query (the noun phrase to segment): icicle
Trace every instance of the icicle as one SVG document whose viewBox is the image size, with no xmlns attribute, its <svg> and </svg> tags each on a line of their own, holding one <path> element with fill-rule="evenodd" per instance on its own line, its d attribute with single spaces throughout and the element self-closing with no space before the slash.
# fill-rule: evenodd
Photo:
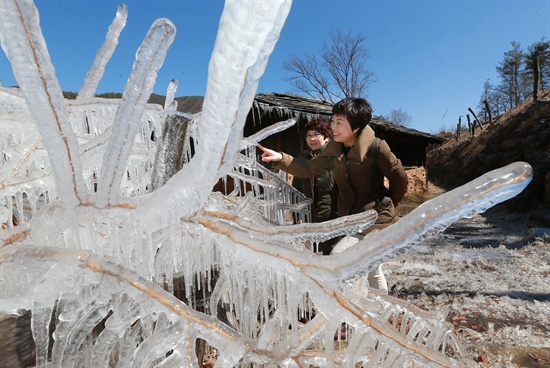
<svg viewBox="0 0 550 368">
<path fill-rule="evenodd" d="M 219 177 L 225 175 L 233 168 L 245 121 L 254 97 L 259 79 L 266 67 L 268 58 L 273 49 L 290 8 L 290 1 L 249 2 L 228 1 L 224 8 L 219 30 L 209 68 L 209 77 L 201 117 L 201 122 L 198 126 L 198 138 L 201 142 L 196 149 L 196 153 L 192 160 L 162 188 L 140 206 L 146 211 L 155 211 L 157 217 L 166 217 L 167 213 L 175 212 L 175 217 L 193 213 L 205 203 L 211 189 Z M 169 193 L 174 200 L 171 211 L 167 211 L 165 205 L 159 207 L 155 196 L 163 197 Z M 198 192 L 187 188 L 204 188 Z M 208 141 L 201 139 L 210 135 L 212 139 Z M 213 136 L 208 133 L 214 130 L 218 133 Z"/>
<path fill-rule="evenodd" d="M 109 27 L 105 42 L 103 44 L 97 53 L 93 64 L 86 76 L 83 85 L 77 95 L 77 100 L 94 97 L 98 85 L 104 73 L 106 65 L 117 47 L 120 34 L 124 27 L 125 27 L 128 14 L 127 5 L 121 4 L 118 7 L 116 15 L 113 21 Z"/>
<path fill-rule="evenodd" d="M 50 59 L 46 44 L 40 29 L 38 12 L 32 1 L 15 1 L 11 0 L 3 2 L 0 8 L 0 40 L 7 57 L 10 61 L 16 79 L 28 105 L 36 125 L 42 137 L 42 141 L 47 148 L 55 179 L 59 190 L 60 202 L 68 208 L 75 206 L 87 198 L 78 152 L 78 144 L 70 123 L 61 89 L 55 75 L 55 71 Z"/>
<path fill-rule="evenodd" d="M 176 79 L 172 79 L 169 84 L 167 90 L 166 94 L 166 98 L 164 108 L 167 111 L 176 111 L 178 106 L 178 102 L 174 100 L 175 93 L 177 89 L 178 85 L 178 81 Z"/>
<path fill-rule="evenodd" d="M 131 149 L 139 126 L 136 122 L 140 121 L 146 104 L 155 83 L 158 71 L 175 36 L 175 29 L 172 23 L 166 19 L 160 19 L 155 21 L 137 52 L 133 69 L 125 88 L 120 106 L 117 111 L 113 127 L 113 132 L 109 141 L 103 163 L 96 204 L 100 207 L 104 207 L 108 204 L 115 205 L 119 195 L 119 189 L 122 176 L 121 168 L 124 167 Z"/>
<path fill-rule="evenodd" d="M 277 123 L 265 128 L 251 136 L 246 138 L 242 139 L 239 147 L 239 150 L 246 148 L 251 145 L 255 145 L 267 137 L 274 134 L 287 129 L 292 126 L 296 124 L 296 119 L 289 119 L 282 122 Z"/>
</svg>

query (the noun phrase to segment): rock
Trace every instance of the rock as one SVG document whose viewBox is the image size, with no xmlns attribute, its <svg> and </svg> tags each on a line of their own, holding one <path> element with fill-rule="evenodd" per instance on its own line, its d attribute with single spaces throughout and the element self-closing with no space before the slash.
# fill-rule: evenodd
<svg viewBox="0 0 550 368">
<path fill-rule="evenodd" d="M 498 239 L 490 238 L 464 238 L 460 240 L 459 244 L 463 246 L 463 247 L 472 248 L 476 248 L 487 247 L 496 248 L 500 246 L 500 242 Z"/>
<path fill-rule="evenodd" d="M 542 227 L 540 228 L 533 228 L 529 230 L 530 235 L 535 238 L 546 239 L 550 239 L 550 228 L 546 227 Z"/>
</svg>

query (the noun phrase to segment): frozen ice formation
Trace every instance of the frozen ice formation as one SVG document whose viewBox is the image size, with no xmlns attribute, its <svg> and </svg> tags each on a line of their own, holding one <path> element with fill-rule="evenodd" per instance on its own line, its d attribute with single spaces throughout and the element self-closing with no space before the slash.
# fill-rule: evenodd
<svg viewBox="0 0 550 368">
<path fill-rule="evenodd" d="M 249 138 L 243 138 L 243 127 L 260 79 L 290 9 L 290 0 L 226 1 L 211 59 L 202 114 L 179 113 L 174 98 L 178 81 L 169 82 L 165 106 L 146 104 L 176 31 L 169 19 L 156 20 L 136 53 L 136 59 L 121 100 L 95 98 L 96 88 L 126 22 L 128 9 L 121 5 L 76 100 L 64 100 L 40 27 L 37 7 L 30 0 L 5 0 L 0 3 L 0 39 L 20 88 L 0 87 L 0 223 L 0 328 L 12 334 L 3 361 L 24 366 L 113 366 L 199 367 L 196 349 L 202 340 L 216 349 L 216 366 L 283 366 L 355 367 L 358 362 L 367 366 L 460 366 L 460 341 L 445 320 L 445 313 L 433 315 L 397 299 L 369 290 L 362 277 L 370 268 L 400 250 L 438 232 L 460 218 L 480 212 L 519 193 L 531 181 L 531 166 L 521 162 L 498 169 L 420 206 L 391 227 L 376 233 L 339 255 L 322 257 L 304 245 L 358 232 L 376 221 L 376 213 L 371 211 L 320 224 L 308 223 L 310 201 L 256 161 L 256 142 L 295 123 L 287 120 Z M 346 323 L 347 343 L 334 345 L 334 335 Z M 296 216 L 304 220 L 298 225 L 289 225 Z M 222 191 L 211 191 L 218 182 Z"/>
</svg>

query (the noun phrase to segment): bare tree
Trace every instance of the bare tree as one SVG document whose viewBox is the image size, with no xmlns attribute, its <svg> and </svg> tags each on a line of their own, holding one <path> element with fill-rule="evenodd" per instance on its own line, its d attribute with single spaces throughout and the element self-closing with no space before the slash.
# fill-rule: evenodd
<svg viewBox="0 0 550 368">
<path fill-rule="evenodd" d="M 550 83 L 550 43 L 543 38 L 529 47 L 525 53 L 518 42 L 512 41 L 512 49 L 504 53 L 504 58 L 496 68 L 500 81 L 498 85 L 493 85 L 487 80 L 484 85 L 482 95 L 477 107 L 479 115 L 487 119 L 489 110 L 493 113 L 498 115 L 509 109 L 514 107 L 521 102 L 532 96 L 536 100 L 538 95 L 538 91 L 547 87 Z"/>
<path fill-rule="evenodd" d="M 311 97 L 321 99 L 325 101 L 332 101 L 330 90 L 330 82 L 322 64 L 314 54 L 306 53 L 304 58 L 300 58 L 294 54 L 288 60 L 283 63 L 283 69 L 292 73 L 289 77 L 285 77 L 285 80 L 290 81 L 294 89 L 304 93 Z"/>
<path fill-rule="evenodd" d="M 366 68 L 366 62 L 371 57 L 364 45 L 365 37 L 363 33 L 353 33 L 350 29 L 347 33 L 338 30 L 329 33 L 329 41 L 324 44 L 319 56 L 307 52 L 303 58 L 293 54 L 289 59 L 283 63 L 283 68 L 290 74 L 284 79 L 290 82 L 295 91 L 304 93 L 309 96 L 327 101 L 334 102 L 345 97 L 365 97 L 368 88 L 375 80 L 375 74 Z"/>
<path fill-rule="evenodd" d="M 546 41 L 542 37 L 541 41 L 537 42 L 529 47 L 528 48 L 528 52 L 525 56 L 525 68 L 527 73 L 531 78 L 533 82 L 533 99 L 536 100 L 538 96 L 539 89 L 544 89 L 549 79 L 548 73 L 550 69 L 550 42 Z"/>
<path fill-rule="evenodd" d="M 488 120 L 489 112 L 493 101 L 492 96 L 493 92 L 492 90 L 493 88 L 488 78 L 484 84 L 483 89 L 482 96 L 481 94 L 480 100 L 477 107 L 479 115 L 486 121 Z"/>
<path fill-rule="evenodd" d="M 412 116 L 406 112 L 401 109 L 393 109 L 395 110 L 391 110 L 388 116 L 384 116 L 385 119 L 390 122 L 396 125 L 407 127 L 409 126 L 412 121 Z"/>
<path fill-rule="evenodd" d="M 502 62 L 500 62 L 496 69 L 501 79 L 501 83 L 499 87 L 500 92 L 508 98 L 508 108 L 512 108 L 518 105 L 528 93 L 525 88 L 527 85 L 525 82 L 525 75 L 522 71 L 523 61 L 525 55 L 519 43 L 512 41 L 512 49 L 504 53 L 504 58 Z"/>
<path fill-rule="evenodd" d="M 505 112 L 509 107 L 508 103 L 509 99 L 502 91 L 502 89 L 495 86 L 488 80 L 484 84 L 483 91 L 478 106 L 477 106 L 479 115 L 481 115 L 485 121 L 489 118 L 489 111 L 490 109 L 491 113 L 498 115 Z M 484 101 L 486 101 L 489 106 L 489 109 L 487 107 Z"/>
</svg>

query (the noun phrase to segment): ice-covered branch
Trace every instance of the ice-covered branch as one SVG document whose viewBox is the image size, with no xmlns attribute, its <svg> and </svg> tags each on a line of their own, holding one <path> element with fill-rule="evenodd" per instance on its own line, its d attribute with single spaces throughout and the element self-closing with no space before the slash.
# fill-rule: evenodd
<svg viewBox="0 0 550 368">
<path fill-rule="evenodd" d="M 164 218 L 168 215 L 174 218 L 193 213 L 204 205 L 212 188 L 219 178 L 230 171 L 235 163 L 237 150 L 241 141 L 244 124 L 256 91 L 258 81 L 264 70 L 269 56 L 273 49 L 290 8 L 290 1 L 283 0 L 271 1 L 266 0 L 253 2 L 227 1 L 223 12 L 217 37 L 209 67 L 209 77 L 198 132 L 199 143 L 194 158 L 185 167 L 149 198 L 140 205 L 139 210 L 147 212 L 154 211 L 156 218 Z M 173 199 L 168 209 L 165 204 L 161 206 L 158 198 L 169 196 Z M 202 138 L 209 136 L 207 141 Z"/>
<path fill-rule="evenodd" d="M 408 333 L 405 340 L 403 334 L 390 327 L 376 316 L 368 314 L 337 292 L 338 284 L 325 282 L 316 278 L 317 272 L 311 270 L 316 270 L 324 257 L 301 252 L 278 246 L 271 237 L 265 237 L 259 234 L 238 230 L 224 221 L 216 221 L 211 218 L 198 221 L 201 225 L 206 226 L 215 233 L 229 237 L 232 242 L 222 241 L 218 242 L 224 251 L 236 251 L 226 247 L 229 243 L 239 244 L 237 257 L 248 262 L 255 264 L 261 259 L 262 264 L 283 275 L 293 284 L 300 285 L 306 289 L 315 306 L 317 311 L 325 316 L 328 322 L 317 320 L 320 324 L 317 328 L 323 328 L 322 335 L 332 338 L 339 321 L 345 321 L 357 327 L 355 334 L 356 339 L 368 341 L 368 346 L 375 346 L 382 341 L 377 349 L 377 358 L 376 363 L 385 361 L 384 357 L 387 352 L 393 349 L 399 355 L 399 359 L 412 360 L 422 360 L 436 362 L 442 366 L 452 366 L 456 363 L 442 354 L 435 352 L 431 342 L 425 345 L 420 339 L 416 340 L 416 333 Z M 447 330 L 419 319 L 410 325 L 415 331 L 437 336 L 434 341 L 436 350 L 446 339 Z M 294 337 L 301 336 L 307 341 L 309 332 L 304 334 L 298 334 Z M 271 323 L 267 322 L 266 328 L 270 328 Z M 354 317 L 361 321 L 358 325 Z M 260 336 L 260 342 L 266 337 Z M 287 317 L 290 322 L 293 317 Z M 369 332 L 371 328 L 375 333 Z M 346 353 L 352 354 L 353 350 Z M 331 270 L 326 269 L 327 274 Z M 294 349 L 298 349 L 299 343 Z M 336 319 L 331 317 L 337 315 Z M 348 354 L 347 359 L 351 359 Z M 392 366 L 386 362 L 387 366 Z"/>
<path fill-rule="evenodd" d="M 336 291 L 334 295 L 339 304 L 355 316 L 367 326 L 376 331 L 378 336 L 383 336 L 389 339 L 379 345 L 375 354 L 370 359 L 373 364 L 381 364 L 385 367 L 399 367 L 406 366 L 418 360 L 422 361 L 423 365 L 429 366 L 435 364 L 442 367 L 455 367 L 460 365 L 458 362 L 434 351 L 433 347 L 427 348 L 421 343 L 422 335 L 418 342 L 414 342 L 420 330 L 413 329 L 407 333 L 407 339 L 403 339 L 401 335 L 396 331 L 359 308 L 340 293 Z M 362 327 L 356 331 L 356 335 L 351 338 L 350 345 L 360 344 L 357 340 L 373 337 L 373 333 L 365 332 L 371 336 L 361 336 Z M 441 338 L 435 340 L 437 347 L 445 340 Z M 430 330 L 428 334 L 435 335 L 433 334 L 441 335 L 435 330 Z"/>
<path fill-rule="evenodd" d="M 433 236 L 446 228 L 460 218 L 470 217 L 477 213 L 481 213 L 493 206 L 517 195 L 530 183 L 533 173 L 531 166 L 524 162 L 517 162 L 501 168 L 491 171 L 464 185 L 424 203 L 399 220 L 397 226 L 388 227 L 369 237 L 338 255 L 333 256 L 334 262 L 327 260 L 327 265 L 339 269 L 339 279 L 353 278 L 358 275 L 363 274 L 386 257 L 396 252 L 398 249 L 414 243 L 426 236 Z"/>
<path fill-rule="evenodd" d="M 141 278 L 136 274 L 85 251 L 63 250 L 54 248 L 25 246 L 10 246 L 0 248 L 0 270 L 3 275 L 11 275 L 8 279 L 2 278 L 2 302 L 0 306 L 0 315 L 19 316 L 21 310 L 30 310 L 33 315 L 33 332 L 37 339 L 37 362 L 46 362 L 50 337 L 48 333 L 49 323 L 53 310 L 57 306 L 56 337 L 52 342 L 54 362 L 61 362 L 63 358 L 70 360 L 75 358 L 78 351 L 86 345 L 85 337 L 94 331 L 101 332 L 94 343 L 93 354 L 88 355 L 83 366 L 103 367 L 111 364 L 118 367 L 132 366 L 153 360 L 169 359 L 171 349 L 175 350 L 189 344 L 193 353 L 196 337 L 204 339 L 224 352 L 225 361 L 232 366 L 253 350 L 254 343 L 214 318 L 195 311 L 156 285 Z M 132 348 L 126 355 L 112 355 L 115 350 Z M 27 273 L 14 272 L 24 265 Z M 154 341 L 164 342 L 148 347 Z M 82 338 L 74 338 L 77 331 Z M 170 326 L 178 327 L 174 331 Z"/>
<path fill-rule="evenodd" d="M 15 77 L 24 95 L 32 116 L 41 135 L 44 145 L 48 150 L 50 160 L 58 190 L 60 203 L 69 208 L 74 206 L 87 199 L 87 192 L 83 182 L 80 160 L 78 153 L 78 144 L 70 123 L 63 96 L 40 28 L 38 12 L 32 1 L 24 0 L 8 0 L 2 2 L 0 9 L 0 38 L 2 47 L 12 66 Z"/>
<path fill-rule="evenodd" d="M 111 51 L 100 52 L 78 101 L 64 102 L 41 35 L 36 11 L 30 1 L 0 1 L 0 37 L 43 138 L 48 157 L 38 154 L 37 134 L 23 136 L 21 128 L 0 129 L 1 173 L 11 176 L 0 190 L 0 217 L 3 229 L 0 235 L 0 318 L 16 319 L 24 333 L 31 329 L 36 365 L 129 366 L 200 366 L 195 351 L 199 337 L 217 349 L 216 366 L 357 366 L 453 366 L 456 362 L 444 355 L 449 351 L 457 352 L 452 328 L 444 321 L 445 313 L 427 313 L 369 289 L 360 277 L 381 260 L 456 221 L 518 194 L 529 182 L 533 171 L 526 163 L 517 163 L 492 172 L 420 206 L 388 229 L 372 233 L 357 245 L 335 256 L 322 256 L 306 251 L 303 242 L 317 242 L 366 229 L 376 218 L 375 212 L 367 212 L 320 224 L 284 226 L 296 218 L 307 218 L 310 202 L 286 182 L 255 161 L 255 142 L 294 123 L 288 120 L 242 140 L 242 130 L 260 78 L 290 7 L 290 0 L 229 1 L 225 7 L 209 70 L 209 79 L 201 120 L 175 111 L 175 80 L 169 83 L 165 108 L 145 104 L 175 32 L 170 21 L 157 20 L 141 46 L 121 102 L 89 97 Z M 21 98 L 1 90 L 0 108 L 14 112 L 8 124 L 31 122 Z M 334 334 L 345 323 L 348 328 L 347 345 L 334 347 Z M 92 193 L 99 184 L 98 200 L 81 204 L 85 180 Z M 210 191 L 221 176 L 225 179 L 226 194 Z M 117 36 L 110 30 L 104 48 L 113 48 Z M 32 220 L 15 225 L 15 218 L 30 215 Z M 111 28 L 122 28 L 123 20 L 116 18 Z M 179 294 L 188 304 L 179 301 L 164 290 Z M 182 132 L 192 136 L 193 153 L 184 147 L 192 145 Z M 181 167 L 183 159 L 186 165 L 164 184 L 165 180 Z M 159 176 L 160 181 L 152 185 L 151 175 Z M 191 309 L 203 305 L 205 314 Z M 75 135 L 83 143 L 78 151 Z M 173 132 L 165 126 L 174 121 Z M 63 250 L 52 246 L 85 250 Z M 178 145 L 176 154 L 167 151 Z"/>
<path fill-rule="evenodd" d="M 96 203 L 99 207 L 116 204 L 119 195 L 122 176 L 139 127 L 138 123 L 141 119 L 146 104 L 153 89 L 158 72 L 166 56 L 168 49 L 172 43 L 176 32 L 173 23 L 166 19 L 158 19 L 151 27 L 146 37 L 138 49 L 134 66 L 124 91 L 121 103 L 117 111 L 112 132 L 101 170 L 99 188 Z"/>
<path fill-rule="evenodd" d="M 31 157 L 40 149 L 43 149 L 40 137 L 31 142 L 22 142 L 23 151 L 17 155 L 19 157 L 11 157 L 9 161 L 0 168 L 0 190 L 13 185 L 19 185 L 25 182 L 28 182 L 28 176 L 22 177 L 21 169 L 31 161 Z M 52 173 L 48 170 L 46 173 L 42 172 L 40 176 L 46 176 Z M 8 152 L 4 152 L 6 155 Z"/>
<path fill-rule="evenodd" d="M 265 70 L 269 58 L 279 38 L 280 33 L 290 10 L 291 0 L 267 1 L 263 0 L 254 5 L 255 10 L 250 8 L 250 2 L 246 7 L 229 6 L 234 1 L 228 1 L 224 9 L 224 13 L 228 12 L 228 16 L 222 16 L 220 23 L 220 36 L 216 43 L 215 48 L 222 44 L 222 50 L 227 51 L 231 44 L 225 44 L 230 40 L 237 40 L 232 36 L 227 37 L 228 33 L 236 32 L 243 25 L 235 23 L 234 19 L 242 19 L 251 32 L 244 40 L 237 41 L 240 43 L 244 41 L 247 47 L 241 48 L 239 58 L 241 71 L 235 80 L 235 87 L 240 89 L 238 93 L 239 103 L 235 112 L 234 120 L 230 126 L 229 135 L 223 154 L 220 170 L 220 174 L 224 175 L 233 169 L 235 159 L 243 134 L 244 125 L 254 99 L 259 81 Z M 212 62 L 209 66 L 209 74 L 221 67 Z M 254 20 L 252 24 L 245 14 L 249 14 L 250 10 L 254 10 Z M 205 97 L 205 102 L 209 98 L 208 85 Z"/>
<path fill-rule="evenodd" d="M 377 211 L 370 210 L 357 214 L 343 217 L 333 220 L 320 223 L 304 223 L 295 225 L 279 226 L 275 227 L 271 226 L 260 226 L 254 221 L 250 221 L 240 213 L 236 213 L 232 215 L 220 213 L 210 213 L 207 211 L 202 211 L 201 219 L 220 217 L 218 218 L 230 221 L 239 227 L 243 231 L 253 234 L 261 234 L 267 237 L 273 242 L 278 242 L 282 244 L 293 244 L 302 243 L 309 240 L 316 243 L 321 242 L 343 235 L 351 235 L 356 234 L 366 229 L 374 224 L 377 218 Z M 211 222 L 205 222 L 206 225 Z"/>
<path fill-rule="evenodd" d="M 176 79 L 172 79 L 169 84 L 167 90 L 166 98 L 164 108 L 167 111 L 176 111 L 178 106 L 178 102 L 174 100 L 175 94 L 178 86 L 178 82 Z"/>
<path fill-rule="evenodd" d="M 284 250 L 275 244 L 276 241 L 285 241 L 285 235 L 277 230 L 241 228 L 240 221 L 231 221 L 206 214 L 199 217 L 199 223 L 219 234 L 225 234 L 241 244 L 269 256 L 284 259 L 305 273 L 321 282 L 334 283 L 366 274 L 372 267 L 400 249 L 417 241 L 426 234 L 432 235 L 435 231 L 441 231 L 458 219 L 470 216 L 516 195 L 531 181 L 532 169 L 528 164 L 520 162 L 492 171 L 465 185 L 426 202 L 401 219 L 396 226 L 392 226 L 371 235 L 353 247 L 339 254 L 328 257 L 314 257 L 310 254 L 292 250 Z M 288 228 L 294 236 L 301 236 L 300 231 L 310 226 L 298 225 Z M 363 214 L 363 221 L 371 214 Z"/>
<path fill-rule="evenodd" d="M 77 99 L 82 99 L 94 97 L 98 85 L 104 73 L 106 65 L 117 47 L 120 34 L 124 27 L 125 27 L 128 14 L 127 6 L 123 4 L 119 4 L 115 17 L 109 28 L 105 41 L 96 55 L 96 57 L 92 66 L 85 77 L 83 85 L 77 95 Z"/>
<path fill-rule="evenodd" d="M 255 145 L 267 137 L 274 134 L 287 129 L 292 126 L 296 124 L 296 119 L 292 118 L 287 120 L 271 125 L 263 129 L 249 137 L 243 138 L 239 146 L 239 150 L 244 149 L 252 145 Z"/>
</svg>

